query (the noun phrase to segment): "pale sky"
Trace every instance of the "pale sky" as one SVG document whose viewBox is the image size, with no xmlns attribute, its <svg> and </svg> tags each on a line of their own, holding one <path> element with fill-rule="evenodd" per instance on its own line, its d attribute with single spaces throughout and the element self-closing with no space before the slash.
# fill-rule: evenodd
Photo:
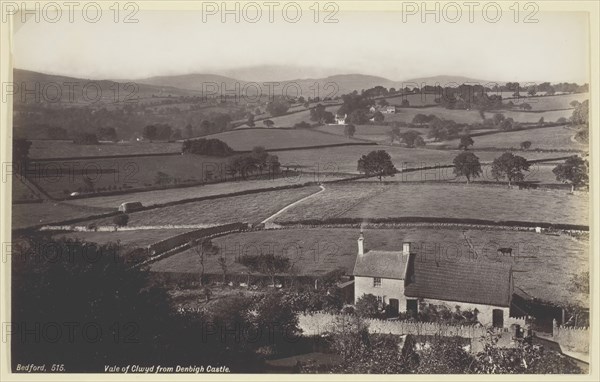
<svg viewBox="0 0 600 382">
<path fill-rule="evenodd" d="M 69 23 L 65 14 L 58 23 L 28 21 L 18 26 L 14 38 L 14 66 L 18 68 L 85 78 L 137 79 L 157 75 L 200 73 L 219 74 L 231 69 L 260 65 L 288 65 L 323 68 L 329 73 L 357 73 L 375 75 L 398 81 L 419 77 L 438 75 L 459 75 L 489 81 L 588 82 L 588 26 L 586 13 L 537 13 L 538 24 L 514 23 L 510 14 L 505 14 L 498 23 L 489 23 L 476 16 L 476 23 L 469 23 L 466 16 L 456 24 L 441 21 L 422 23 L 416 16 L 404 23 L 399 13 L 370 12 L 339 12 L 337 24 L 314 23 L 311 14 L 305 14 L 297 24 L 287 23 L 280 16 L 271 25 L 264 16 L 258 23 L 236 22 L 221 23 L 217 15 L 204 23 L 200 12 L 171 12 L 141 11 L 137 14 L 138 24 L 115 23 L 108 12 L 96 23 L 88 23 L 77 17 L 75 23 Z"/>
</svg>

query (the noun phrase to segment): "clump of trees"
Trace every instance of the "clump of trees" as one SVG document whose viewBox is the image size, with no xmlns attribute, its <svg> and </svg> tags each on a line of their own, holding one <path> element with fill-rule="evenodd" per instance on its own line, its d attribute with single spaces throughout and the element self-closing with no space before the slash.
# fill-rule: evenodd
<svg viewBox="0 0 600 382">
<path fill-rule="evenodd" d="M 252 272 L 256 272 L 270 276 L 273 286 L 275 283 L 275 275 L 288 272 L 292 266 L 291 262 L 289 258 L 281 255 L 276 255 L 272 253 L 263 253 L 255 255 L 246 254 L 239 257 L 237 261 L 248 268 Z"/>
<path fill-rule="evenodd" d="M 242 179 L 246 179 L 249 174 L 256 173 L 262 174 L 266 171 L 270 174 L 277 174 L 280 170 L 280 164 L 278 156 L 269 154 L 261 145 L 253 148 L 251 153 L 237 155 L 230 158 L 227 164 L 227 168 L 230 175 L 240 175 Z"/>
<path fill-rule="evenodd" d="M 410 130 L 403 133 L 399 134 L 400 141 L 404 143 L 406 147 L 411 148 L 425 146 L 425 142 L 422 137 L 420 133 L 414 130 Z"/>
<path fill-rule="evenodd" d="M 151 124 L 153 125 L 148 125 L 144 127 L 143 132 L 143 137 L 151 142 L 156 140 L 163 141 L 170 141 L 173 133 L 173 130 L 171 126 L 167 124 Z"/>
<path fill-rule="evenodd" d="M 523 150 L 527 150 L 531 147 L 532 143 L 531 141 L 524 141 L 520 143 L 520 148 Z"/>
<path fill-rule="evenodd" d="M 507 179 L 509 188 L 511 186 L 511 182 L 522 182 L 525 177 L 524 171 L 529 171 L 530 166 L 527 160 L 523 157 L 515 155 L 510 152 L 506 152 L 499 157 L 494 159 L 492 165 L 491 174 L 496 180 L 503 179 Z"/>
<path fill-rule="evenodd" d="M 565 161 L 565 163 L 557 165 L 552 171 L 555 176 L 557 181 L 570 184 L 572 193 L 577 188 L 586 187 L 589 183 L 589 166 L 588 161 L 578 156 L 572 156 Z"/>
<path fill-rule="evenodd" d="M 459 177 L 464 176 L 467 180 L 467 184 L 474 178 L 481 176 L 482 170 L 480 162 L 478 157 L 474 153 L 470 152 L 462 152 L 455 157 L 453 161 L 454 167 L 453 173 Z"/>
<path fill-rule="evenodd" d="M 344 132 L 345 136 L 349 137 L 353 137 L 356 131 L 356 127 L 352 124 L 347 124 L 346 126 L 345 124 Z"/>
<path fill-rule="evenodd" d="M 361 173 L 363 173 L 368 176 L 377 176 L 381 182 L 383 176 L 393 176 L 397 171 L 392 162 L 391 157 L 385 150 L 375 150 L 377 151 L 372 151 L 368 154 L 361 157 L 358 161 L 357 170 Z"/>
<path fill-rule="evenodd" d="M 80 133 L 75 135 L 73 139 L 73 143 L 81 145 L 95 145 L 99 144 L 98 137 L 93 133 Z"/>
<path fill-rule="evenodd" d="M 129 215 L 128 215 L 124 213 L 120 213 L 120 214 L 114 216 L 112 222 L 118 227 L 122 227 L 127 225 L 129 220 Z"/>
<path fill-rule="evenodd" d="M 319 103 L 316 107 L 310 110 L 310 121 L 316 122 L 320 124 L 324 124 L 333 123 L 335 119 L 335 117 L 333 113 L 326 110 L 325 106 Z"/>
<path fill-rule="evenodd" d="M 459 150 L 462 149 L 466 151 L 466 149 L 467 151 L 469 146 L 473 146 L 474 142 L 471 136 L 469 135 L 463 135 L 465 136 L 461 136 L 460 141 L 458 147 Z"/>
<path fill-rule="evenodd" d="M 304 121 L 302 121 L 293 125 L 294 128 L 299 129 L 310 128 L 311 126 L 310 124 Z"/>
<path fill-rule="evenodd" d="M 276 99 L 271 102 L 267 105 L 266 110 L 270 115 L 274 117 L 279 116 L 284 114 L 288 111 L 290 107 L 290 103 L 286 100 L 282 99 Z"/>
<path fill-rule="evenodd" d="M 235 151 L 224 142 L 218 139 L 209 139 L 201 138 L 199 139 L 189 140 L 185 140 L 182 145 L 182 153 L 188 153 L 192 154 L 201 155 L 222 157 L 231 156 Z"/>
<path fill-rule="evenodd" d="M 574 108 L 572 115 L 570 120 L 573 125 L 580 125 L 578 124 L 589 125 L 589 100 L 585 100 L 584 102 L 580 103 L 576 100 L 571 103 Z"/>
</svg>

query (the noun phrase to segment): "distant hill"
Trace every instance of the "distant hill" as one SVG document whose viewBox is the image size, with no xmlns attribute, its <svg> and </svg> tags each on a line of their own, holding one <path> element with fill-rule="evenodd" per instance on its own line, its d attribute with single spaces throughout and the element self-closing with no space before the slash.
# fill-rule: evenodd
<svg viewBox="0 0 600 382">
<path fill-rule="evenodd" d="M 31 89 L 40 89 L 37 93 L 41 100 L 55 103 L 59 98 L 62 104 L 84 104 L 88 105 L 93 102 L 99 104 L 106 103 L 113 103 L 117 101 L 122 101 L 127 97 L 149 98 L 153 96 L 185 96 L 194 95 L 194 92 L 169 86 L 154 86 L 137 82 L 137 88 L 127 87 L 128 81 L 95 80 L 48 74 L 20 69 L 13 69 L 13 81 L 19 86 L 14 98 L 16 104 L 24 100 L 28 103 L 36 101 L 34 95 L 28 94 L 21 95 L 22 88 Z M 98 96 L 98 102 L 94 102 Z M 99 93 L 97 88 L 102 89 Z"/>
<path fill-rule="evenodd" d="M 496 83 L 503 86 L 504 82 L 498 81 L 484 80 L 471 78 L 462 76 L 442 75 L 437 76 L 425 77 L 409 79 L 398 83 L 397 84 L 403 87 L 405 87 L 407 83 L 410 88 L 412 83 L 422 84 L 424 83 L 427 85 L 434 86 L 437 84 L 444 87 L 448 86 L 452 87 L 466 83 L 473 84 L 479 84 L 484 85 L 492 83 L 492 84 Z"/>
<path fill-rule="evenodd" d="M 170 87 L 195 91 L 200 92 L 204 91 L 210 93 L 213 91 L 212 84 L 216 84 L 220 87 L 225 83 L 225 90 L 234 89 L 237 82 L 241 87 L 247 82 L 224 76 L 211 74 L 185 74 L 183 75 L 159 76 L 142 79 L 132 80 L 137 83 L 163 87 Z"/>
</svg>

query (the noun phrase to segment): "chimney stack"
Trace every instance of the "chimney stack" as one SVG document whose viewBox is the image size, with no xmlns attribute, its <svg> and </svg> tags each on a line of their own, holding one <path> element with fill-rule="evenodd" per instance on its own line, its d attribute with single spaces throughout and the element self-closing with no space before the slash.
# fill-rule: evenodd
<svg viewBox="0 0 600 382">
<path fill-rule="evenodd" d="M 404 242 L 403 245 L 402 249 L 402 253 L 405 257 L 406 256 L 410 255 L 411 249 L 411 243 L 409 242 Z"/>
<path fill-rule="evenodd" d="M 357 243 L 358 241 L 358 255 L 360 256 L 364 255 L 364 236 L 362 231 L 361 230 Z"/>
</svg>

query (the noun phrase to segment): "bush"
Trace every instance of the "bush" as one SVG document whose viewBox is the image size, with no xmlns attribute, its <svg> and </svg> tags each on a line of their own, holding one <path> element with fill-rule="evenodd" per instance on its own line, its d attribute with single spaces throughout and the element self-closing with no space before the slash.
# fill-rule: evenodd
<svg viewBox="0 0 600 382">
<path fill-rule="evenodd" d="M 129 218 L 129 217 L 127 214 L 123 213 L 115 216 L 114 216 L 112 220 L 115 225 L 119 227 L 122 227 L 127 225 Z"/>
<path fill-rule="evenodd" d="M 73 140 L 73 143 L 83 145 L 95 145 L 99 144 L 98 139 L 96 135 L 92 133 L 80 133 L 75 136 Z"/>
<path fill-rule="evenodd" d="M 232 155 L 235 151 L 224 142 L 218 139 L 203 139 L 189 140 L 184 140 L 182 147 L 182 153 L 189 153 L 199 155 L 213 156 L 224 157 Z"/>
<path fill-rule="evenodd" d="M 376 318 L 380 316 L 379 307 L 379 302 L 376 297 L 372 294 L 365 294 L 360 297 L 357 301 L 355 305 L 356 314 L 361 317 L 366 318 Z"/>
</svg>

